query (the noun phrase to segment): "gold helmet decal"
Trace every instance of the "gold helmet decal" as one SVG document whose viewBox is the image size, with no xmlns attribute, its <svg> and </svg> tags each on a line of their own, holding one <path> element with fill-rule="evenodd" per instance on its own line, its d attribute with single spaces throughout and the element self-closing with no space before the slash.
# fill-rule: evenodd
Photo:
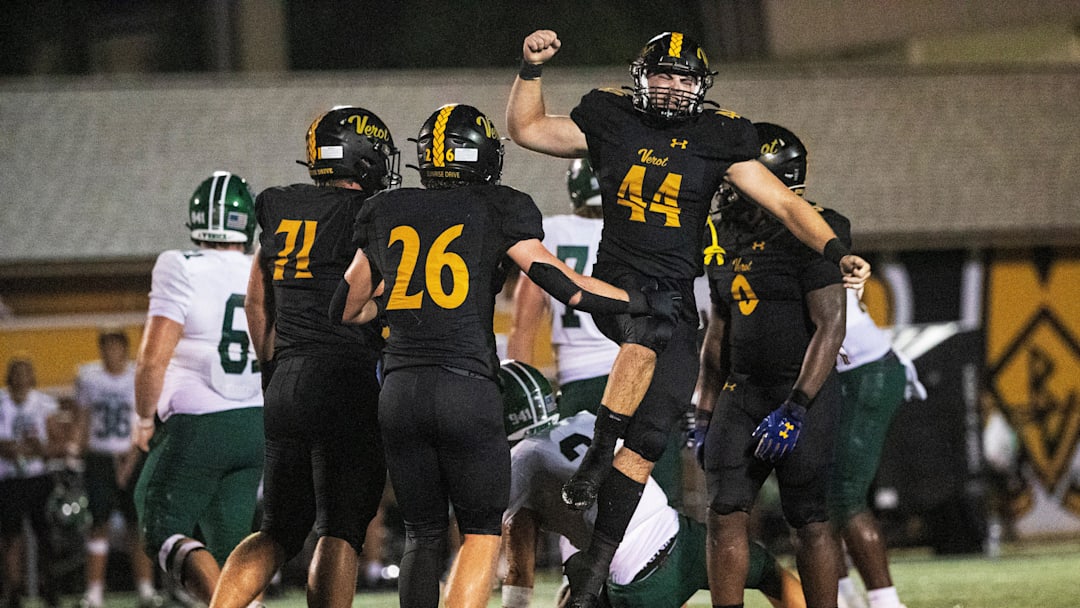
<svg viewBox="0 0 1080 608">
<path fill-rule="evenodd" d="M 316 143 L 316 131 L 320 123 L 328 113 L 324 113 L 315 120 L 311 125 L 307 133 L 307 156 L 308 166 L 311 167 L 318 158 L 318 149 Z"/>
<path fill-rule="evenodd" d="M 431 149 L 432 157 L 432 161 L 435 167 L 444 167 L 446 162 L 445 151 L 445 129 L 449 118 L 456 105 L 447 105 L 441 109 L 435 123 L 432 135 L 432 145 Z"/>
<path fill-rule="evenodd" d="M 683 38 L 683 34 L 679 33 L 673 33 L 672 32 L 668 50 L 668 55 L 675 57 L 680 57 L 682 50 Z"/>
</svg>

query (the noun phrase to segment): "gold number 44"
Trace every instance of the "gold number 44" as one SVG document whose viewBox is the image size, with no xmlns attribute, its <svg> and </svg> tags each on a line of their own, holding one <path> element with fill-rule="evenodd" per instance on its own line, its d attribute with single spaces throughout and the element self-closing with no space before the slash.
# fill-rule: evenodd
<svg viewBox="0 0 1080 608">
<path fill-rule="evenodd" d="M 681 187 L 682 175 L 674 173 L 668 173 L 661 185 L 653 195 L 652 200 L 647 204 L 643 197 L 643 184 L 646 167 L 639 165 L 634 165 L 628 171 L 619 187 L 617 204 L 630 208 L 630 221 L 646 222 L 645 211 L 657 212 L 663 215 L 665 219 L 664 227 L 681 227 L 680 220 L 679 195 Z"/>
</svg>

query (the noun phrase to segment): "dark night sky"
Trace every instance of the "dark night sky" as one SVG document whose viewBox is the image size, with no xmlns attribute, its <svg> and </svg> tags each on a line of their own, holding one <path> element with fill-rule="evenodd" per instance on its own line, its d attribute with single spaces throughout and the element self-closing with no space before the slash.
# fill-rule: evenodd
<svg viewBox="0 0 1080 608">
<path fill-rule="evenodd" d="M 725 3 L 681 0 L 651 3 L 571 0 L 524 2 L 489 0 L 438 2 L 415 0 L 303 0 L 284 3 L 289 69 L 304 70 L 511 66 L 519 61 L 522 38 L 537 28 L 555 29 L 569 43 L 559 60 L 562 65 L 607 65 L 627 63 L 652 35 L 669 30 L 683 31 L 701 42 L 716 56 L 705 40 L 703 7 Z M 212 68 L 214 8 L 233 4 L 211 0 L 8 0 L 0 27 L 0 74 L 14 75 L 36 73 L 82 74 L 95 72 L 93 56 L 94 42 L 129 34 L 148 35 L 156 42 L 145 72 L 198 72 Z"/>
</svg>

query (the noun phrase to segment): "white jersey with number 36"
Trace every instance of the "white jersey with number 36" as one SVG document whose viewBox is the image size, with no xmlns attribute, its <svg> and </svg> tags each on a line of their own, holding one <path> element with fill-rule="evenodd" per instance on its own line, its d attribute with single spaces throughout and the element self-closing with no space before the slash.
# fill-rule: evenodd
<svg viewBox="0 0 1080 608">
<path fill-rule="evenodd" d="M 160 254 L 154 267 L 148 316 L 161 316 L 183 324 L 183 334 L 170 361 L 157 411 L 163 420 L 174 414 L 204 414 L 262 405 L 261 381 L 243 307 L 252 257 L 240 251 L 208 249 L 190 251 L 167 251 Z"/>
<path fill-rule="evenodd" d="M 100 360 L 81 365 L 78 369 L 75 385 L 75 398 L 80 408 L 88 410 L 89 425 L 88 434 L 88 450 L 93 453 L 106 454 L 123 454 L 131 448 L 130 438 L 132 426 L 137 418 L 134 407 L 135 397 L 135 366 L 130 362 L 119 375 L 109 374 Z"/>
</svg>

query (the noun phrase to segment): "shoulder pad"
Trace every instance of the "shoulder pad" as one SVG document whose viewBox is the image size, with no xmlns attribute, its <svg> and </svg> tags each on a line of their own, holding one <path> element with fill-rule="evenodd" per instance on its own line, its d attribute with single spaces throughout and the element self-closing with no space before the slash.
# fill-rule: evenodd
<svg viewBox="0 0 1080 608">
<path fill-rule="evenodd" d="M 743 118 L 739 114 L 733 111 L 724 109 L 718 109 L 712 111 L 716 114 L 730 119 L 736 119 Z"/>
<path fill-rule="evenodd" d="M 627 96 L 628 92 L 622 89 L 614 87 L 601 87 L 596 90 L 598 91 L 615 95 L 622 96 Z"/>
</svg>

